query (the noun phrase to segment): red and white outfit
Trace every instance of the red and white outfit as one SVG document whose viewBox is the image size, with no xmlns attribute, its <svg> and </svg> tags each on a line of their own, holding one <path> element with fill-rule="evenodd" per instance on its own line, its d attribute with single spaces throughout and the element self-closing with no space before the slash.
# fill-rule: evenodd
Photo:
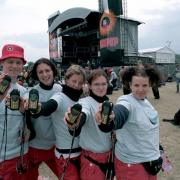
<svg viewBox="0 0 180 180">
<path fill-rule="evenodd" d="M 54 152 L 55 137 L 53 128 L 52 123 L 52 119 L 51 115 L 47 116 L 41 116 L 37 118 L 32 118 L 32 121 L 36 134 L 35 138 L 30 141 L 29 146 L 29 150 L 28 154 L 30 163 L 30 167 L 28 173 L 28 178 L 33 180 L 37 179 L 39 174 L 38 170 L 41 163 L 43 162 L 57 175 Z M 60 92 L 62 88 L 59 84 L 54 84 L 52 88 L 51 89 L 47 88 L 46 90 L 45 84 L 42 88 L 39 84 L 32 88 L 37 89 L 39 92 L 39 101 L 42 102 L 47 102 L 51 96 L 58 92 Z"/>
<path fill-rule="evenodd" d="M 22 142 L 22 132 L 23 134 L 24 132 L 26 136 L 26 130 L 27 130 L 23 116 L 23 114 L 18 110 L 13 111 L 7 108 L 7 115 L 5 112 L 5 100 L 3 99 L 0 103 L 0 179 L 7 180 L 26 180 L 27 178 L 27 173 L 21 174 L 20 175 L 17 171 L 17 165 L 19 160 L 20 162 L 20 153 L 22 153 L 23 159 L 23 166 L 28 170 L 27 154 L 28 148 L 28 144 L 26 141 L 23 145 Z M 20 93 L 20 96 L 23 97 L 26 91 L 26 89 L 20 85 L 16 83 L 11 83 L 11 87 L 8 91 L 8 95 L 13 89 L 18 89 Z"/>
</svg>

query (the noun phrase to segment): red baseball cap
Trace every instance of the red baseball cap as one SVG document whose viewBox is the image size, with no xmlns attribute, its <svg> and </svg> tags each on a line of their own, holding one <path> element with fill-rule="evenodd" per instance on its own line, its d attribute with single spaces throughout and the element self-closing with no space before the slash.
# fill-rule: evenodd
<svg viewBox="0 0 180 180">
<path fill-rule="evenodd" d="M 18 58 L 22 59 L 24 64 L 26 64 L 26 60 L 24 58 L 24 50 L 21 46 L 13 44 L 8 44 L 4 45 L 4 46 L 2 50 L 2 55 L 0 59 L 0 63 L 1 62 L 8 58 Z"/>
</svg>

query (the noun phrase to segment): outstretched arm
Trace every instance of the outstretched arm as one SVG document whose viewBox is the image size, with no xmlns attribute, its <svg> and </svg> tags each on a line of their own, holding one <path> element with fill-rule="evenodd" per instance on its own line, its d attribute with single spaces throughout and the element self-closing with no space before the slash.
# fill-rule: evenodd
<svg viewBox="0 0 180 180">
<path fill-rule="evenodd" d="M 129 111 L 128 110 L 125 106 L 118 104 L 114 106 L 113 110 L 115 115 L 114 122 L 114 128 L 115 130 L 120 129 L 121 129 L 126 122 L 129 114 Z"/>
<path fill-rule="evenodd" d="M 105 132 L 109 132 L 113 130 L 113 129 L 116 130 L 122 128 L 125 123 L 126 123 L 129 113 L 128 109 L 125 106 L 118 104 L 113 107 L 113 110 L 110 116 L 110 122 L 107 124 L 103 124 L 102 121 L 101 108 L 100 106 L 100 110 L 96 113 L 96 120 L 101 131 Z"/>
<path fill-rule="evenodd" d="M 35 118 L 37 118 L 41 116 L 47 116 L 51 115 L 54 111 L 55 112 L 58 106 L 57 102 L 55 100 L 51 99 L 49 101 L 45 102 L 43 102 L 41 103 L 39 108 L 40 108 L 37 113 L 32 113 L 32 116 Z"/>
<path fill-rule="evenodd" d="M 73 128 L 69 126 L 68 127 L 70 134 L 73 135 L 74 133 L 74 129 L 75 131 L 75 135 L 76 137 L 79 136 L 80 133 L 82 128 L 86 121 L 86 114 L 83 112 L 82 112 L 79 119 L 76 124 L 75 124 Z"/>
</svg>

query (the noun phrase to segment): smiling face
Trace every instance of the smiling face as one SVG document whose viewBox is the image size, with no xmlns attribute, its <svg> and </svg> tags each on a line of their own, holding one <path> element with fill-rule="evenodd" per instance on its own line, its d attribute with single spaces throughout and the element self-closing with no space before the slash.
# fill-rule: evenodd
<svg viewBox="0 0 180 180">
<path fill-rule="evenodd" d="M 135 98 L 140 100 L 141 99 L 145 99 L 147 96 L 149 89 L 149 78 L 147 77 L 137 76 L 133 76 L 132 78 L 132 82 L 130 83 L 130 87 L 132 91 L 132 93 Z"/>
<path fill-rule="evenodd" d="M 38 65 L 36 69 L 37 76 L 40 82 L 45 85 L 48 86 L 52 85 L 54 80 L 54 75 L 52 70 L 50 66 L 44 63 L 42 63 Z"/>
<path fill-rule="evenodd" d="M 9 59 L 5 59 L 2 64 L 3 67 L 3 71 L 4 73 L 9 75 L 9 77 L 10 75 L 12 79 L 16 79 L 18 75 L 22 72 L 23 68 L 23 60 L 19 58 L 7 58 Z"/>
<path fill-rule="evenodd" d="M 96 96 L 102 97 L 106 95 L 108 85 L 107 80 L 103 75 L 99 76 L 97 78 L 93 79 L 90 85 L 89 86 L 89 87 Z"/>
</svg>

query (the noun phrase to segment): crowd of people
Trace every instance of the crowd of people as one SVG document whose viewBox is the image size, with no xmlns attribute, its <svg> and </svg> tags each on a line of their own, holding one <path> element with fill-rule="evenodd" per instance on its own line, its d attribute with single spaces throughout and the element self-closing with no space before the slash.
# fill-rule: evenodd
<svg viewBox="0 0 180 180">
<path fill-rule="evenodd" d="M 102 108 L 102 104 L 110 100 L 107 95 L 109 84 L 112 84 L 113 89 L 117 89 L 117 83 L 118 77 L 111 67 L 107 72 L 100 68 L 90 71 L 87 77 L 83 68 L 79 65 L 71 65 L 66 71 L 64 75 L 64 84 L 55 83 L 55 79 L 57 75 L 57 70 L 53 63 L 47 58 L 40 58 L 34 64 L 31 70 L 26 77 L 35 83 L 27 87 L 23 87 L 24 83 L 20 75 L 23 71 L 23 67 L 26 62 L 24 55 L 24 50 L 21 46 L 13 44 L 8 44 L 3 47 L 0 61 L 2 65 L 2 72 L 0 76 L 0 180 L 34 180 L 38 179 L 39 173 L 39 167 L 42 162 L 46 163 L 57 177 L 62 180 L 96 180 L 113 179 L 114 175 L 118 180 L 131 179 L 155 180 L 162 164 L 159 146 L 159 122 L 158 113 L 147 99 L 147 94 L 150 87 L 159 81 L 159 76 L 156 70 L 152 68 L 140 67 L 130 67 L 120 72 L 124 90 L 124 95 L 118 98 L 116 103 L 107 115 L 108 123 L 103 123 Z M 35 109 L 30 108 L 30 97 L 29 95 L 32 88 L 38 92 L 38 99 L 33 99 L 33 106 L 37 104 Z M 79 114 L 74 120 L 73 118 L 77 113 L 73 114 L 72 107 L 77 104 L 81 107 Z M 86 89 L 86 93 L 82 94 L 84 89 Z M 4 80 L 8 76 L 10 80 Z M 16 94 L 13 94 L 14 90 L 16 90 Z M 112 137 L 115 137 L 116 141 L 114 141 Z"/>
</svg>

